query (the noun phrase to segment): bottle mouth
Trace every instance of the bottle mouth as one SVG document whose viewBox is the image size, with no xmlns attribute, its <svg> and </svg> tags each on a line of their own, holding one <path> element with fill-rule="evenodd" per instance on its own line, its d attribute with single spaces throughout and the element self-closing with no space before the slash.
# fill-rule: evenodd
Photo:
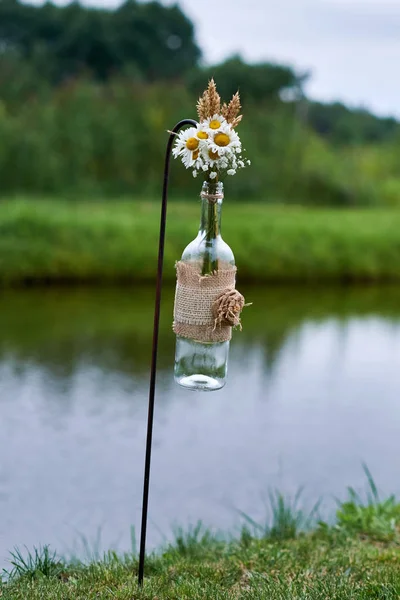
<svg viewBox="0 0 400 600">
<path fill-rule="evenodd" d="M 224 196 L 224 191 L 222 182 L 212 182 L 212 183 L 205 181 L 202 188 L 200 195 L 201 198 L 211 202 L 215 202 L 219 200 L 223 200 Z"/>
</svg>

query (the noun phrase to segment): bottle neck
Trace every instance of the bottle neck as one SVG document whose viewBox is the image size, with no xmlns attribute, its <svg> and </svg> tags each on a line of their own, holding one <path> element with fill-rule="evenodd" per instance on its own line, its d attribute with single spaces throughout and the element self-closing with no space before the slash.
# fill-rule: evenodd
<svg viewBox="0 0 400 600">
<path fill-rule="evenodd" d="M 201 193 L 202 206 L 201 209 L 201 216 L 199 232 L 206 240 L 211 240 L 221 235 L 221 217 L 223 198 L 223 184 L 219 182 L 214 184 L 212 183 L 204 182 Z"/>
</svg>

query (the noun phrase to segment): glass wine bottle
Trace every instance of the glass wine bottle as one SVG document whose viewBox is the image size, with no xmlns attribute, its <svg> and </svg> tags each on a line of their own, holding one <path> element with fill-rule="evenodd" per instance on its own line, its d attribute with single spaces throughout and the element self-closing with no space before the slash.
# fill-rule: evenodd
<svg viewBox="0 0 400 600">
<path fill-rule="evenodd" d="M 221 236 L 221 214 L 223 199 L 223 182 L 204 182 L 201 194 L 201 217 L 198 235 L 185 249 L 182 255 L 181 262 L 196 266 L 200 276 L 212 275 L 228 265 L 231 270 L 235 266 L 235 260 L 232 250 L 223 240 Z M 224 341 L 203 341 L 177 335 L 174 374 L 176 382 L 183 387 L 193 390 L 212 391 L 222 388 L 226 382 L 229 347 L 229 339 Z"/>
</svg>

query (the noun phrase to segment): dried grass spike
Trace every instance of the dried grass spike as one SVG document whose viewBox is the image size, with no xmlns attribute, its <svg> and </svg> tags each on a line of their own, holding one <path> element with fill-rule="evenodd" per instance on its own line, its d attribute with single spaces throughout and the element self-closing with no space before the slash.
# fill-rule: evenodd
<svg viewBox="0 0 400 600">
<path fill-rule="evenodd" d="M 215 114 L 220 114 L 221 106 L 221 100 L 220 96 L 217 91 L 216 85 L 213 78 L 209 82 L 208 87 L 208 91 L 207 89 L 209 100 L 209 117 L 211 117 Z"/>
<path fill-rule="evenodd" d="M 241 122 L 243 115 L 240 115 L 234 119 L 231 124 L 232 126 L 232 128 L 234 128 Z"/>
<path fill-rule="evenodd" d="M 205 91 L 202 96 L 198 99 L 196 107 L 197 107 L 197 110 L 200 122 L 204 121 L 207 117 L 208 110 L 207 103 L 207 96 Z"/>
<path fill-rule="evenodd" d="M 197 103 L 197 109 L 200 122 L 203 121 L 209 117 L 211 117 L 215 114 L 219 114 L 221 109 L 221 100 L 216 88 L 216 85 L 213 79 L 211 79 L 208 84 L 207 88 L 199 99 Z"/>
<path fill-rule="evenodd" d="M 226 118 L 228 111 L 228 105 L 224 102 L 221 108 L 221 114 L 226 120 Z"/>
<path fill-rule="evenodd" d="M 226 111 L 226 115 L 224 115 L 228 123 L 234 124 L 233 123 L 238 117 L 241 107 L 239 92 L 236 92 L 233 96 L 227 107 Z M 236 122 L 240 122 L 240 120 Z"/>
</svg>

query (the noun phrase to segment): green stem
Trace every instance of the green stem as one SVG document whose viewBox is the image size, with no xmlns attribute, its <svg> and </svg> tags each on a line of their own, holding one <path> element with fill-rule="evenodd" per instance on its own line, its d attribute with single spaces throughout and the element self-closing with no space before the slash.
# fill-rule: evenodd
<svg viewBox="0 0 400 600">
<path fill-rule="evenodd" d="M 218 260 L 215 256 L 215 241 L 217 233 L 218 218 L 217 203 L 210 201 L 208 203 L 208 217 L 207 221 L 205 253 L 203 261 L 202 271 L 202 275 L 208 275 L 218 270 Z"/>
</svg>

